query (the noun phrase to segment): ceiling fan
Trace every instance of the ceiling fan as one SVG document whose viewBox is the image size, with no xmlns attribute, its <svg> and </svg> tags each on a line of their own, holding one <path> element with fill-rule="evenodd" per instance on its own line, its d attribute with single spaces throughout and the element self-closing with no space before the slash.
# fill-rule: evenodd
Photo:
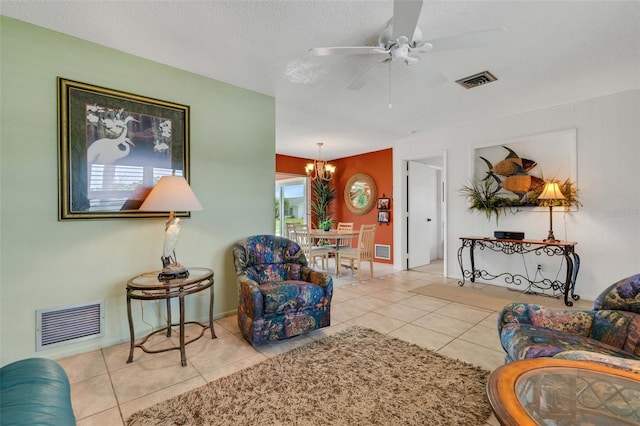
<svg viewBox="0 0 640 426">
<path fill-rule="evenodd" d="M 372 55 L 379 55 L 385 58 L 368 69 L 349 84 L 346 89 L 357 90 L 364 86 L 372 75 L 372 71 L 385 64 L 390 64 L 394 61 L 403 61 L 421 74 L 422 79 L 430 86 L 437 86 L 448 80 L 443 74 L 427 62 L 419 58 L 416 54 L 445 51 L 457 49 L 494 46 L 506 40 L 506 30 L 502 28 L 461 34 L 427 41 L 422 41 L 423 33 L 417 25 L 422 6 L 424 0 L 394 0 L 393 9 L 393 16 L 379 36 L 377 46 L 318 47 L 310 49 L 310 54 L 316 56 L 361 54 Z"/>
</svg>

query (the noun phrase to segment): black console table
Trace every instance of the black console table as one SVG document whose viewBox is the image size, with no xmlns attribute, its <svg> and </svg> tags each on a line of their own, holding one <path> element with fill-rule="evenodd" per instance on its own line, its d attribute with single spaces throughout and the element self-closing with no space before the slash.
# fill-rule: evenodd
<svg viewBox="0 0 640 426">
<path fill-rule="evenodd" d="M 549 242 L 540 240 L 518 240 L 477 237 L 460 237 L 462 244 L 458 251 L 458 259 L 463 279 L 457 283 L 463 287 L 467 278 L 473 283 L 476 279 L 491 280 L 504 277 L 506 283 L 520 285 L 524 283 L 528 285 L 527 292 L 537 288 L 542 291 L 551 289 L 554 296 L 564 294 L 564 302 L 566 306 L 572 306 L 573 302 L 569 300 L 569 296 L 574 300 L 579 300 L 580 296 L 574 293 L 576 279 L 580 265 L 580 259 L 575 250 L 576 242 L 562 241 Z M 533 253 L 539 256 L 544 254 L 548 256 L 563 256 L 566 261 L 566 277 L 564 282 L 543 278 L 539 280 L 533 280 L 523 275 L 506 272 L 495 275 L 485 270 L 476 269 L 474 254 L 476 249 L 498 252 L 508 255 Z M 471 265 L 471 270 L 465 270 L 463 263 L 463 252 L 465 248 L 469 248 L 469 257 Z"/>
</svg>

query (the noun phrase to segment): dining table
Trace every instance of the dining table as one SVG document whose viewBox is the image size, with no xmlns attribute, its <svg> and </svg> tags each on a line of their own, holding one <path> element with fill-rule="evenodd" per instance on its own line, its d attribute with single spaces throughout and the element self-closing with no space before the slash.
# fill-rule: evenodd
<svg viewBox="0 0 640 426">
<path fill-rule="evenodd" d="M 316 240 L 326 239 L 335 241 L 336 251 L 339 251 L 340 247 L 337 240 L 349 238 L 352 239 L 359 235 L 359 230 L 346 231 L 342 230 L 331 229 L 327 231 L 320 229 L 311 229 L 310 232 L 311 236 Z"/>
<path fill-rule="evenodd" d="M 355 230 L 347 231 L 343 230 L 331 229 L 326 231 L 321 229 L 311 229 L 309 232 L 311 236 L 314 240 L 326 240 L 335 241 L 335 250 L 337 254 L 341 247 L 340 240 L 347 239 L 352 239 L 355 237 L 359 236 L 359 230 Z M 348 246 L 342 245 L 343 248 Z M 336 260 L 337 262 L 337 255 Z M 336 270 L 337 273 L 337 267 Z"/>
</svg>

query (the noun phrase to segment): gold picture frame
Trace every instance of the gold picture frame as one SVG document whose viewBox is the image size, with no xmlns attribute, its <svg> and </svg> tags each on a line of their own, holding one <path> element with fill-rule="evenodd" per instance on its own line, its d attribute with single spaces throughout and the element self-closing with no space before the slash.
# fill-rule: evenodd
<svg viewBox="0 0 640 426">
<path fill-rule="evenodd" d="M 375 183 L 371 177 L 363 173 L 357 173 L 350 177 L 345 186 L 344 191 L 344 198 L 347 208 L 353 213 L 357 215 L 363 215 L 369 212 L 374 206 L 376 201 L 377 191 Z"/>
</svg>

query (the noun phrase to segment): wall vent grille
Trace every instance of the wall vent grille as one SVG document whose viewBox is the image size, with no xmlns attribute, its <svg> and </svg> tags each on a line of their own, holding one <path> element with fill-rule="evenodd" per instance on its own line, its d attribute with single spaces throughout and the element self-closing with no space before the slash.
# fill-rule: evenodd
<svg viewBox="0 0 640 426">
<path fill-rule="evenodd" d="M 383 245 L 375 244 L 375 255 L 374 253 L 375 258 L 389 260 L 391 259 L 390 245 Z"/>
<path fill-rule="evenodd" d="M 36 311 L 36 351 L 39 351 L 80 341 L 104 336 L 104 301 L 90 304 L 51 309 L 42 309 Z"/>
<path fill-rule="evenodd" d="M 493 74 L 488 71 L 484 71 L 455 81 L 459 84 L 468 89 L 484 85 L 491 82 L 498 80 Z"/>
</svg>

